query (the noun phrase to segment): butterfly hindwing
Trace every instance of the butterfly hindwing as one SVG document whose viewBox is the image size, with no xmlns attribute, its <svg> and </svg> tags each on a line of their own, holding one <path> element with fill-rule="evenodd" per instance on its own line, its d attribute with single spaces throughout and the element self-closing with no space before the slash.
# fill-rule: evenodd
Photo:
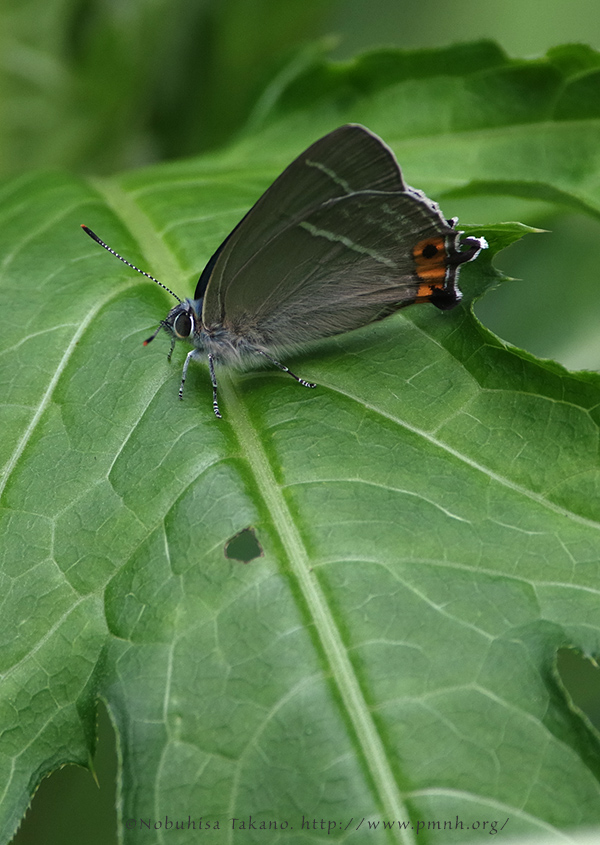
<svg viewBox="0 0 600 845">
<path fill-rule="evenodd" d="M 448 238 L 451 243 L 459 235 L 425 204 L 417 203 L 407 194 L 363 191 L 327 202 L 268 241 L 231 280 L 223 299 L 226 329 L 236 335 L 243 334 L 257 344 L 283 349 L 315 339 L 349 331 L 385 316 L 395 310 L 416 301 L 425 281 L 418 275 L 414 257 L 407 245 Z M 441 254 L 436 266 L 442 269 L 440 284 L 445 285 L 445 268 Z"/>
</svg>

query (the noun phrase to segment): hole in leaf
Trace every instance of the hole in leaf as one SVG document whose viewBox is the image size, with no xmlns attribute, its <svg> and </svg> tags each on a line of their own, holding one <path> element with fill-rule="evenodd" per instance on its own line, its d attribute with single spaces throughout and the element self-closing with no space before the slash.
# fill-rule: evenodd
<svg viewBox="0 0 600 845">
<path fill-rule="evenodd" d="M 229 559 L 238 560 L 245 564 L 265 554 L 257 538 L 253 528 L 249 527 L 240 531 L 227 541 L 224 548 L 225 557 Z"/>
<path fill-rule="evenodd" d="M 573 702 L 580 710 L 584 712 L 596 728 L 600 729 L 600 669 L 596 663 L 573 649 L 562 648 L 557 653 L 557 667 L 562 681 Z"/>
</svg>

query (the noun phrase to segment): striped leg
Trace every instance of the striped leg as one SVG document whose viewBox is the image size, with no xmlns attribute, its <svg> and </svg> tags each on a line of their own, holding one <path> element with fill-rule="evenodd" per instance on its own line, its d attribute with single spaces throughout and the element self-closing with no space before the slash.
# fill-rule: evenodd
<svg viewBox="0 0 600 845">
<path fill-rule="evenodd" d="M 179 399 L 182 400 L 183 398 L 183 392 L 184 386 L 186 379 L 189 362 L 195 351 L 196 350 L 191 350 L 187 355 L 184 363 L 182 373 L 182 377 L 179 390 Z"/>
<path fill-rule="evenodd" d="M 167 361 L 170 363 L 175 345 L 176 341 L 175 337 L 171 337 L 171 344 L 169 352 L 167 357 Z"/>
<path fill-rule="evenodd" d="M 214 360 L 212 354 L 208 354 L 209 369 L 210 373 L 213 390 L 213 409 L 216 417 L 220 419 L 222 418 L 222 416 L 219 409 L 217 397 L 217 383 L 215 371 L 214 366 Z"/>
<path fill-rule="evenodd" d="M 314 383 L 310 383 L 299 377 L 289 370 L 289 368 L 277 361 L 273 358 L 267 353 L 262 350 L 258 349 L 256 351 L 258 352 L 268 359 L 271 363 L 284 372 L 288 373 L 292 377 L 299 383 L 304 386 L 310 388 L 315 388 L 317 385 Z"/>
</svg>

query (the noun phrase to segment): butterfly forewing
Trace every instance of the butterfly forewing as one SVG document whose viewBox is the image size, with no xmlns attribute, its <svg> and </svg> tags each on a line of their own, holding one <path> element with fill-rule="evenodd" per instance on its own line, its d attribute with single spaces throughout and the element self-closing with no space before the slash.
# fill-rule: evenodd
<svg viewBox="0 0 600 845">
<path fill-rule="evenodd" d="M 316 142 L 291 163 L 253 206 L 212 258 L 197 284 L 196 299 L 204 294 L 203 323 L 209 326 L 223 321 L 224 305 L 228 290 L 234 293 L 234 299 L 241 286 L 246 287 L 244 269 L 262 250 L 285 230 L 307 217 L 330 200 L 366 190 L 398 192 L 406 188 L 398 165 L 390 149 L 377 137 L 363 127 L 356 125 L 346 125 L 330 133 Z M 267 264 L 263 269 L 266 276 L 271 271 Z"/>
</svg>

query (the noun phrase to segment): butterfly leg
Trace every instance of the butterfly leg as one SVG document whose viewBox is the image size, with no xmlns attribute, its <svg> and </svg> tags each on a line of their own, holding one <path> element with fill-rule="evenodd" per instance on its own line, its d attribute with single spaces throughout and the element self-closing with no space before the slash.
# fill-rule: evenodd
<svg viewBox="0 0 600 845">
<path fill-rule="evenodd" d="M 219 409 L 217 397 L 217 383 L 215 371 L 214 366 L 214 359 L 212 354 L 208 354 L 209 369 L 210 373 L 213 390 L 213 409 L 216 417 L 220 419 L 222 418 L 222 416 Z"/>
<path fill-rule="evenodd" d="M 286 366 L 277 361 L 268 354 L 262 350 L 258 349 L 256 351 L 258 352 L 268 359 L 271 363 L 284 372 L 288 373 L 292 377 L 298 382 L 302 385 L 309 388 L 315 388 L 317 384 L 308 382 L 301 378 L 297 376 Z"/>
<path fill-rule="evenodd" d="M 170 363 L 172 355 L 175 345 L 176 341 L 175 337 L 171 337 L 171 344 L 169 352 L 167 357 L 167 361 Z"/>
<path fill-rule="evenodd" d="M 179 399 L 182 400 L 183 398 L 183 392 L 185 381 L 186 381 L 187 371 L 190 359 L 194 355 L 195 350 L 191 350 L 187 355 L 184 363 L 182 373 L 182 377 L 179 390 Z"/>
</svg>

